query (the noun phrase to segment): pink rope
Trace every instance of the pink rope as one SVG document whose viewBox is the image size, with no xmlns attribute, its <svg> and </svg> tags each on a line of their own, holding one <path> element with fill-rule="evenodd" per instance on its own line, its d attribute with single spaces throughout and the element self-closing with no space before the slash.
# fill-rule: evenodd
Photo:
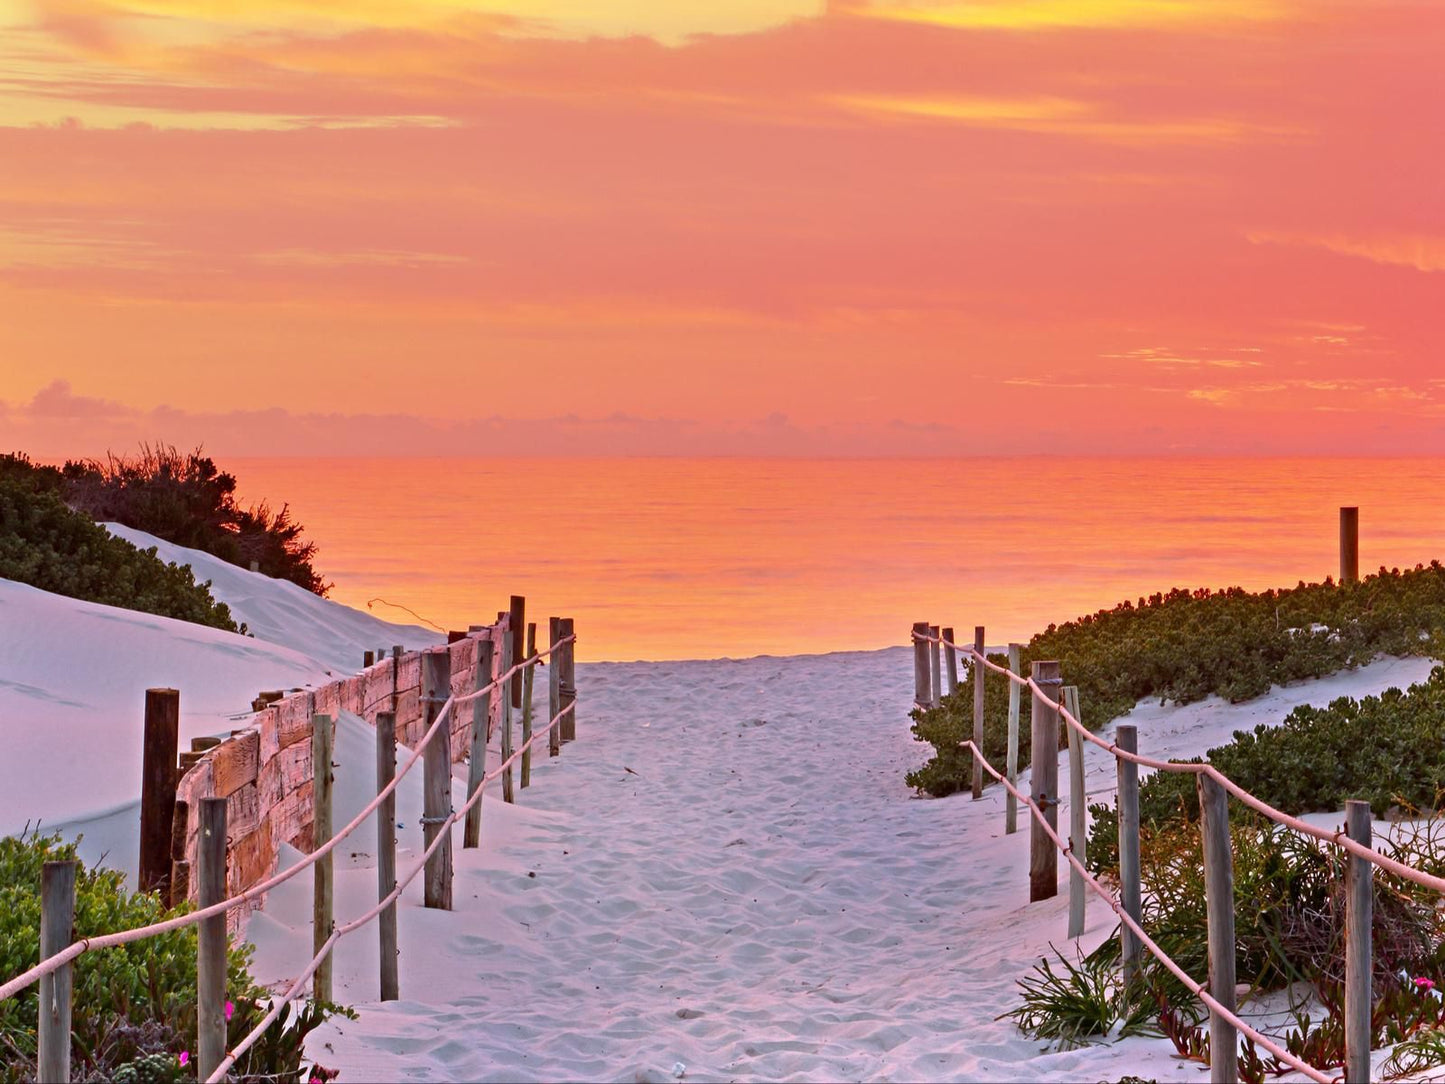
<svg viewBox="0 0 1445 1084">
<path fill-rule="evenodd" d="M 1211 765 L 1160 760 L 1125 751 L 1091 732 L 1061 704 L 1054 705 L 1061 718 L 1086 740 L 1109 752 L 1114 756 L 1154 770 L 1202 775 L 1212 778 L 1243 804 L 1281 825 L 1299 833 L 1340 847 L 1352 854 L 1418 885 L 1445 895 L 1445 878 L 1428 874 L 1387 856 L 1350 838 L 1341 830 L 1333 832 L 1319 828 L 1276 809 L 1240 786 Z M 1012 681 L 1031 690 L 1035 697 L 1049 698 L 1043 689 L 1031 678 L 1025 678 L 982 657 L 971 645 L 961 647 L 939 637 L 915 636 L 919 640 L 946 644 L 982 661 L 984 665 L 1005 675 Z"/>
<path fill-rule="evenodd" d="M 537 664 L 543 656 L 549 655 L 559 647 L 577 640 L 574 634 L 516 664 L 482 689 L 460 697 L 449 697 L 396 775 L 357 816 L 327 842 L 291 866 L 227 899 L 187 914 L 144 926 L 79 940 L 0 986 L 0 1002 L 13 996 L 88 951 L 118 946 L 190 926 L 257 898 L 302 872 L 330 852 L 362 823 L 399 784 L 401 780 L 421 758 L 426 747 L 446 720 L 453 706 L 474 700 L 495 690 L 520 672 Z"/>
<path fill-rule="evenodd" d="M 1332 1084 L 1331 1077 L 1300 1059 L 1248 1024 L 1221 1004 L 1162 950 L 1124 909 L 1111 893 L 1091 875 L 1050 825 L 1036 803 L 1023 794 L 990 764 L 970 739 L 960 743 L 960 747 L 967 748 L 986 771 L 1029 808 L 1031 814 L 1052 842 L 1095 893 L 1105 900 L 1118 917 L 1153 955 L 1211 1010 L 1230 1022 L 1262 1048 L 1319 1084 Z"/>
<path fill-rule="evenodd" d="M 223 1080 L 226 1073 L 278 1017 L 284 1006 L 296 997 L 340 939 L 367 924 L 401 896 L 403 891 L 426 865 L 434 853 L 448 837 L 451 826 L 464 817 L 475 804 L 481 801 L 487 783 L 497 778 L 532 745 L 558 725 L 565 716 L 575 711 L 575 701 L 559 711 L 546 726 L 534 732 L 531 738 L 492 771 L 486 773 L 474 794 L 458 809 L 449 814 L 441 823 L 434 839 L 404 878 L 399 881 L 390 893 L 369 910 L 345 924 L 337 926 L 303 972 L 274 1004 L 258 1025 L 231 1050 L 207 1080 L 207 1084 Z"/>
</svg>

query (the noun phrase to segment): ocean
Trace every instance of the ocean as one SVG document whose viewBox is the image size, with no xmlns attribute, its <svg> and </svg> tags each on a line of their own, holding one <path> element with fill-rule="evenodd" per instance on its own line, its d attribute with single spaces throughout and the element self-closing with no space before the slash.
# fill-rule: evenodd
<svg viewBox="0 0 1445 1084">
<path fill-rule="evenodd" d="M 1361 572 L 1445 557 L 1445 459 L 1039 458 L 979 459 L 686 459 L 680 458 L 228 459 L 243 500 L 287 504 L 319 547 L 316 564 L 334 584 L 332 598 L 392 620 L 422 619 L 445 629 L 491 621 L 513 593 L 525 595 L 532 620 L 558 614 L 576 618 L 579 658 L 590 661 L 796 655 L 906 644 L 914 620 L 954 626 L 962 638 L 984 624 L 990 645 L 1024 639 L 1047 625 L 1175 586 L 1289 586 L 1338 574 L 1338 507 L 1360 506 Z"/>
</svg>

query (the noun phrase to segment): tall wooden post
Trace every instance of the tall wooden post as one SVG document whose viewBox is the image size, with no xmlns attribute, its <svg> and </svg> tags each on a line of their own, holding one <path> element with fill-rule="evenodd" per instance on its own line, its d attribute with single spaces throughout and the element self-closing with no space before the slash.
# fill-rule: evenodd
<svg viewBox="0 0 1445 1084">
<path fill-rule="evenodd" d="M 400 645 L 393 645 L 392 650 L 392 680 L 391 711 L 395 714 L 399 709 L 399 680 L 400 662 L 405 649 Z"/>
<path fill-rule="evenodd" d="M 444 828 L 444 823 L 451 813 L 450 726 L 450 720 L 425 745 L 423 756 L 424 813 L 422 819 L 425 846 L 429 848 Z M 450 692 L 450 652 L 443 647 L 423 651 L 421 658 L 421 694 L 425 711 L 424 720 L 427 730 L 433 725 Z M 453 869 L 450 825 L 445 825 L 445 839 L 427 861 L 424 872 L 424 907 L 451 910 L 453 905 L 452 878 Z"/>
<path fill-rule="evenodd" d="M 1197 777 L 1201 819 L 1206 896 L 1210 990 L 1215 1000 L 1231 1013 L 1236 1009 L 1236 952 L 1232 853 L 1228 819 L 1227 793 L 1212 777 L 1201 773 Z M 1211 1008 L 1210 1019 L 1211 1081 L 1215 1084 L 1234 1084 L 1237 1080 L 1237 1033 L 1234 1024 L 1219 1012 Z"/>
<path fill-rule="evenodd" d="M 469 801 L 482 786 L 485 778 L 489 735 L 488 731 L 493 693 L 488 691 L 472 702 L 473 711 L 471 728 L 467 794 Z M 478 640 L 474 684 L 474 691 L 484 689 L 492 682 L 494 666 L 494 644 L 490 638 Z M 463 849 L 479 847 L 483 802 L 479 800 L 468 809 L 464 823 Z"/>
<path fill-rule="evenodd" d="M 1057 708 L 1061 684 L 1060 665 L 1058 661 L 1034 661 L 1032 665 L 1032 678 L 1041 691 L 1034 692 L 1032 702 L 1030 798 L 1041 810 L 1049 826 L 1056 831 L 1058 822 L 1058 736 L 1059 718 Z M 1037 820 L 1031 818 L 1030 875 L 1030 902 L 1053 898 L 1058 892 L 1057 851 Z"/>
<path fill-rule="evenodd" d="M 957 649 L 953 646 L 956 642 L 954 629 L 950 627 L 944 627 L 941 631 L 941 639 L 943 640 L 945 689 L 948 694 L 956 692 L 958 684 Z"/>
<path fill-rule="evenodd" d="M 532 665 L 523 674 L 523 695 L 521 737 L 523 748 L 520 761 L 519 788 L 527 788 L 530 784 L 532 754 L 530 744 L 532 733 L 532 716 L 534 681 L 536 666 Z M 528 623 L 526 638 L 526 657 L 530 659 L 536 654 L 536 623 Z"/>
<path fill-rule="evenodd" d="M 69 1084 L 71 1068 L 73 964 L 68 963 L 39 979 L 39 1012 L 37 1080 L 40 1084 Z M 76 892 L 77 862 L 71 860 L 47 862 L 42 866 L 41 887 L 40 959 L 44 960 L 64 950 L 72 941 Z"/>
<path fill-rule="evenodd" d="M 1064 721 L 1067 727 L 1070 777 L 1070 825 L 1069 844 L 1074 857 L 1084 864 L 1087 860 L 1086 800 L 1083 752 L 1083 740 L 1078 731 Z M 1085 886 L 1083 875 L 1071 863 L 1069 881 L 1070 888 L 1068 937 L 1075 938 L 1082 936 L 1085 922 Z M 1067 686 L 1062 689 L 1064 706 L 1076 719 L 1080 717 L 1078 687 Z"/>
<path fill-rule="evenodd" d="M 1019 737 L 1021 698 L 1021 685 L 1008 678 L 1008 708 L 1006 762 L 1006 776 L 1010 784 L 1017 785 L 1020 745 Z M 1017 830 L 1018 802 L 1013 792 L 1006 794 L 1006 813 L 1005 834 L 1014 834 Z M 1011 642 L 1008 646 L 1008 665 L 1011 672 L 1021 676 L 1021 645 Z"/>
<path fill-rule="evenodd" d="M 208 1078 L 226 1055 L 226 1024 L 224 1013 L 227 972 L 226 915 L 219 914 L 202 920 L 198 925 L 197 988 L 198 1018 L 197 1070 L 200 1081 Z M 200 800 L 198 842 L 198 904 L 202 909 L 225 899 L 226 866 L 227 801 L 221 798 L 204 798 Z"/>
<path fill-rule="evenodd" d="M 1340 507 L 1340 581 L 1342 585 L 1359 583 L 1359 507 Z"/>
<path fill-rule="evenodd" d="M 942 692 L 941 671 L 941 660 L 940 627 L 930 625 L 928 631 L 932 641 L 930 645 L 929 659 L 930 677 L 930 706 L 936 708 L 940 705 Z"/>
<path fill-rule="evenodd" d="M 396 887 L 396 798 L 394 790 L 379 803 L 376 816 L 378 844 L 377 857 L 378 903 L 388 897 Z M 379 943 L 379 980 L 381 1001 L 399 999 L 397 909 L 395 900 L 383 907 L 378 919 Z M 395 779 L 396 747 L 395 712 L 379 712 L 376 717 L 376 778 L 378 794 Z"/>
<path fill-rule="evenodd" d="M 930 653 L 928 640 L 929 626 L 927 622 L 916 622 L 913 626 L 912 634 L 914 653 L 915 687 L 915 707 L 923 709 L 929 708 L 932 702 Z"/>
<path fill-rule="evenodd" d="M 987 671 L 983 661 L 985 646 L 985 626 L 976 626 L 974 636 L 973 685 L 973 726 L 972 739 L 981 756 L 984 750 L 985 677 Z M 984 776 L 982 760 L 975 756 L 973 763 L 971 790 L 972 798 L 976 800 L 982 797 Z"/>
<path fill-rule="evenodd" d="M 312 716 L 313 808 L 313 851 L 329 842 L 333 833 L 333 721 L 331 715 L 317 714 Z M 334 852 L 329 852 L 313 865 L 314 884 L 313 905 L 313 952 L 319 952 L 332 932 L 334 925 Z M 319 1000 L 332 1000 L 333 955 L 327 955 L 313 975 L 313 996 Z"/>
<path fill-rule="evenodd" d="M 556 646 L 560 637 L 560 618 L 552 616 L 549 620 L 549 647 L 553 649 L 549 655 L 547 663 L 549 675 L 549 721 L 555 717 L 560 709 L 560 658 Z M 559 756 L 561 747 L 560 722 L 549 731 L 548 748 L 550 757 Z"/>
<path fill-rule="evenodd" d="M 1372 938 L 1373 909 L 1372 886 L 1373 865 L 1369 860 L 1349 854 L 1346 859 L 1346 925 L 1345 1032 L 1345 1080 L 1350 1084 L 1369 1084 L 1371 1077 L 1370 1055 L 1372 1036 L 1373 979 Z M 1365 801 L 1346 801 L 1346 833 L 1350 839 L 1367 847 L 1372 847 L 1372 821 L 1370 805 Z"/>
<path fill-rule="evenodd" d="M 138 886 L 141 891 L 162 891 L 165 896 L 171 870 L 172 823 L 176 793 L 179 740 L 179 692 L 174 689 L 146 689 L 143 739 Z"/>
<path fill-rule="evenodd" d="M 510 693 L 513 683 L 510 678 L 501 686 L 499 706 L 499 752 L 501 760 L 505 765 L 513 751 L 512 710 Z M 514 774 L 512 765 L 502 768 L 502 796 L 505 803 L 514 803 Z M 509 634 L 503 641 L 502 648 L 501 673 L 505 674 L 516 664 L 513 652 L 513 637 Z"/>
<path fill-rule="evenodd" d="M 1139 786 L 1138 764 L 1120 757 L 1117 761 L 1118 798 L 1117 803 L 1119 847 L 1120 900 L 1123 911 L 1136 922 L 1142 922 L 1141 898 Z M 1121 936 L 1123 989 L 1126 997 L 1130 996 L 1141 973 L 1142 946 L 1136 934 L 1126 926 L 1121 926 Z M 1138 754 L 1136 725 L 1120 723 L 1116 729 L 1115 745 L 1124 752 Z"/>
<path fill-rule="evenodd" d="M 572 705 L 575 709 L 568 713 L 559 724 L 563 743 L 575 740 L 577 733 L 577 724 L 575 707 L 576 695 L 575 656 L 575 641 L 564 644 L 561 650 L 561 664 L 558 677 L 559 686 L 560 710 Z M 564 617 L 559 620 L 559 633 L 564 640 L 575 635 L 574 618 Z"/>
<path fill-rule="evenodd" d="M 510 600 L 511 659 L 514 665 L 524 659 L 525 611 L 525 596 L 512 595 Z M 522 704 L 522 683 L 518 674 L 510 682 L 510 704 L 514 710 L 520 711 Z"/>
</svg>

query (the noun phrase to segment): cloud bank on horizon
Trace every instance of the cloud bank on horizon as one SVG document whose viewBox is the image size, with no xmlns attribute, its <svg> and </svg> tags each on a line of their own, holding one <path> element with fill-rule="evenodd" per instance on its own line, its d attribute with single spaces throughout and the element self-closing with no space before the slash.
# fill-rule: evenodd
<svg viewBox="0 0 1445 1084">
<path fill-rule="evenodd" d="M 310 454 L 384 443 L 439 454 L 480 450 L 720 454 L 936 454 L 994 452 L 1445 452 L 1445 205 L 1438 196 L 1445 135 L 1431 109 L 1444 92 L 1445 8 L 1396 0 L 750 0 L 680 5 L 648 0 L 256 0 L 37 0 L 0 7 L 0 429 L 35 454 L 88 454 L 157 437 L 238 454 Z"/>
</svg>

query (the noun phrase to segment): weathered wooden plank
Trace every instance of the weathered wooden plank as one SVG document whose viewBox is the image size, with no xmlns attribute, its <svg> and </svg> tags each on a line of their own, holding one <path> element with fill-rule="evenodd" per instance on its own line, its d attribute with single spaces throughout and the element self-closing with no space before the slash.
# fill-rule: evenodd
<svg viewBox="0 0 1445 1084">
<path fill-rule="evenodd" d="M 229 891 L 234 894 L 263 880 L 274 872 L 277 850 L 272 828 L 269 824 L 262 824 L 232 844 Z"/>
<path fill-rule="evenodd" d="M 227 797 L 227 813 L 228 831 L 233 839 L 251 832 L 260 824 L 259 788 L 257 784 L 251 783 L 237 789 Z"/>
<path fill-rule="evenodd" d="M 214 788 L 213 797 L 227 798 L 241 788 L 256 782 L 258 776 L 260 736 L 258 731 L 250 730 L 219 745 L 206 756 L 212 767 Z"/>
</svg>

